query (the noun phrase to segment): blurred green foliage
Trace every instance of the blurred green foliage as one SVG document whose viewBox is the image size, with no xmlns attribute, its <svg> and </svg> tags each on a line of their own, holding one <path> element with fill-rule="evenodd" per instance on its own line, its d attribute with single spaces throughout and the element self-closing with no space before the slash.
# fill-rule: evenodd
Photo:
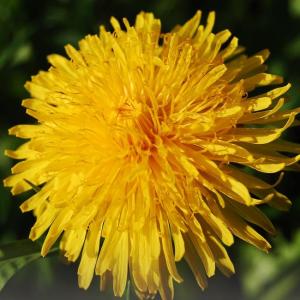
<svg viewBox="0 0 300 300">
<path fill-rule="evenodd" d="M 50 53 L 64 53 L 64 45 L 68 43 L 76 45 L 78 40 L 88 33 L 97 33 L 100 23 L 110 27 L 109 20 L 111 15 L 121 18 L 125 16 L 133 23 L 136 14 L 142 10 L 154 12 L 162 20 L 164 32 L 169 30 L 178 23 L 182 23 L 192 16 L 197 9 L 202 9 L 205 16 L 209 10 L 216 10 L 217 16 L 215 31 L 228 28 L 238 37 L 241 44 L 247 47 L 247 52 L 251 54 L 264 48 L 270 48 L 272 55 L 269 61 L 270 71 L 284 76 L 293 86 L 288 107 L 300 106 L 300 0 L 226 0 L 222 1 L 212 0 L 193 1 L 169 0 L 140 1 L 136 0 L 15 0 L 0 0 L 0 64 L 1 118 L 0 133 L 1 143 L 0 176 L 4 179 L 10 172 L 12 161 L 2 155 L 5 148 L 15 148 L 21 142 L 8 136 L 7 129 L 12 125 L 33 121 L 25 115 L 24 109 L 20 106 L 21 100 L 28 96 L 22 85 L 40 70 L 49 68 L 46 57 Z M 290 212 L 284 214 L 271 210 L 267 211 L 282 234 L 274 242 L 274 253 L 266 255 L 249 246 L 239 242 L 230 251 L 235 262 L 238 258 L 240 272 L 236 280 L 241 290 L 238 295 L 234 291 L 226 290 L 235 299 L 240 296 L 244 299 L 293 299 L 291 295 L 299 284 L 300 244 L 300 234 L 299 223 L 300 203 L 299 174 L 286 174 L 278 189 L 293 199 L 294 205 Z M 34 218 L 30 214 L 22 215 L 17 207 L 27 195 L 12 198 L 7 190 L 0 186 L 0 241 L 8 241 L 18 238 L 26 238 Z M 288 138 L 294 141 L 300 142 L 299 128 L 292 128 L 288 134 Z M 51 278 L 51 269 L 44 261 L 40 266 L 40 270 L 47 278 Z M 189 279 L 178 290 L 178 299 L 184 299 L 184 287 L 189 287 Z M 203 294 L 203 299 L 209 299 L 210 289 Z"/>
<path fill-rule="evenodd" d="M 264 253 L 252 247 L 240 247 L 239 255 L 242 278 L 242 284 L 245 292 L 249 299 L 264 300 L 298 299 L 300 292 L 300 231 L 296 231 L 293 235 L 292 241 L 288 241 L 280 235 L 274 243 L 274 253 L 271 255 Z"/>
</svg>

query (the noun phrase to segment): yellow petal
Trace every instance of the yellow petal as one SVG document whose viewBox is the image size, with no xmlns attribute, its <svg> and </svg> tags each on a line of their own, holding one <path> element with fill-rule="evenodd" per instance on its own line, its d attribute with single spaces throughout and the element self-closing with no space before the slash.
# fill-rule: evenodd
<svg viewBox="0 0 300 300">
<path fill-rule="evenodd" d="M 230 276 L 235 273 L 235 270 L 232 262 L 228 255 L 226 250 L 222 244 L 217 238 L 212 235 L 209 235 L 209 239 L 208 240 L 210 247 L 211 248 L 215 258 L 217 266 L 224 275 L 229 277 Z"/>
<path fill-rule="evenodd" d="M 90 225 L 89 231 L 88 230 L 82 253 L 80 264 L 78 270 L 78 283 L 80 288 L 86 289 L 89 287 L 93 277 L 96 263 L 98 255 L 100 242 L 100 238 L 102 226 L 99 222 L 95 222 Z"/>
<path fill-rule="evenodd" d="M 264 73 L 259 73 L 244 80 L 244 87 L 246 91 L 251 91 L 257 87 L 261 86 L 265 86 L 273 84 L 279 84 L 283 82 L 283 81 L 282 77 L 275 75 Z"/>
<path fill-rule="evenodd" d="M 171 225 L 172 236 L 174 244 L 175 252 L 175 261 L 180 261 L 184 255 L 185 251 L 185 247 L 184 242 L 182 235 L 180 231 L 177 227 Z"/>
<path fill-rule="evenodd" d="M 229 200 L 229 202 L 237 213 L 247 221 L 256 225 L 257 225 L 262 228 L 269 233 L 275 235 L 276 231 L 273 225 L 269 219 L 268 219 L 264 213 L 263 213 L 257 208 L 255 206 L 247 207 L 236 202 L 232 201 Z"/>
<path fill-rule="evenodd" d="M 50 229 L 43 243 L 43 245 L 41 251 L 41 255 L 43 256 L 47 255 L 47 253 L 63 231 L 64 230 L 64 226 L 69 222 L 73 214 L 73 211 L 68 208 L 63 210 L 56 216 L 56 217 L 50 228 Z"/>
<path fill-rule="evenodd" d="M 205 270 L 201 261 L 196 251 L 194 246 L 190 240 L 188 236 L 185 236 L 185 242 L 187 246 L 187 249 L 184 256 L 196 279 L 198 284 L 202 289 L 203 291 L 207 286 L 207 279 Z"/>
<path fill-rule="evenodd" d="M 191 233 L 187 233 L 194 246 L 199 257 L 200 257 L 206 272 L 207 276 L 210 277 L 214 275 L 215 273 L 215 261 L 214 256 L 212 252 L 207 243 L 208 242 L 201 242 L 199 238 Z"/>
<path fill-rule="evenodd" d="M 175 260 L 171 241 L 171 236 L 165 216 L 163 212 L 160 212 L 159 216 L 159 220 L 161 235 L 162 244 L 168 270 L 173 278 L 178 282 L 181 282 L 182 280 L 181 276 L 178 274 L 177 269 L 175 264 Z"/>
<path fill-rule="evenodd" d="M 236 214 L 230 209 L 229 208 L 225 208 L 223 212 L 226 222 L 230 228 L 234 235 L 247 242 L 267 252 L 271 247 L 271 245 L 256 231 L 240 217 Z"/>
</svg>

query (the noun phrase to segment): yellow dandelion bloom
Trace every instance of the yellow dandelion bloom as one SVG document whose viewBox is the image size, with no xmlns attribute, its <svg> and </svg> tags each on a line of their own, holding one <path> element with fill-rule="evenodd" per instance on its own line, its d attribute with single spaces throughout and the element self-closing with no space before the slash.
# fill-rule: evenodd
<svg viewBox="0 0 300 300">
<path fill-rule="evenodd" d="M 245 172 L 243 166 L 265 173 L 274 173 L 286 169 L 297 169 L 297 162 L 300 158 L 300 146 L 281 139 L 281 134 L 289 127 L 295 125 L 294 119 L 300 108 L 282 111 L 286 91 L 290 88 L 290 84 L 270 89 L 255 89 L 282 83 L 281 77 L 267 73 L 265 63 L 270 51 L 264 50 L 252 56 L 245 55 L 236 38 L 227 30 L 212 34 L 215 12 L 209 13 L 206 25 L 200 25 L 201 12 L 199 10 L 192 19 L 168 33 L 161 33 L 161 22 L 150 13 L 139 13 L 133 26 L 124 18 L 122 24 L 112 17 L 113 33 L 100 26 L 100 35 L 89 35 L 80 41 L 78 50 L 69 45 L 65 47 L 68 58 L 58 55 L 49 55 L 50 69 L 35 76 L 25 86 L 32 97 L 21 102 L 28 114 L 38 121 L 32 125 L 16 125 L 8 133 L 28 140 L 15 151 L 6 151 L 7 156 L 22 160 L 12 168 L 13 175 L 4 180 L 5 186 L 11 187 L 14 195 L 30 190 L 34 184 L 41 189 L 21 205 L 22 212 L 33 211 L 37 221 L 30 231 L 30 239 L 37 240 L 48 230 L 41 252 L 44 257 L 61 234 L 60 249 L 69 261 L 75 261 L 81 256 L 78 272 L 79 286 L 86 289 L 90 284 L 94 274 L 100 275 L 102 288 L 107 280 L 112 277 L 114 294 L 119 297 L 123 294 L 129 275 L 138 297 L 143 298 L 159 293 L 164 300 L 173 298 L 173 281 L 181 282 L 182 278 L 178 272 L 176 262 L 186 260 L 201 288 L 205 288 L 208 277 L 214 276 L 216 267 L 227 276 L 235 272 L 225 247 L 233 244 L 235 236 L 267 252 L 271 244 L 249 224 L 255 224 L 271 234 L 275 231 L 273 225 L 257 206 L 263 203 L 285 211 L 290 205 L 290 200 L 274 189 L 275 185 L 268 184 L 255 176 Z M 284 156 L 288 152 L 296 155 Z"/>
</svg>

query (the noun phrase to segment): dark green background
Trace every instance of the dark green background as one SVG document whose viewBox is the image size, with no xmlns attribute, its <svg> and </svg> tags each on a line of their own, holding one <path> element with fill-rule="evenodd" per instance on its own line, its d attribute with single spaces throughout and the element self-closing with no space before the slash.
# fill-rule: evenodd
<svg viewBox="0 0 300 300">
<path fill-rule="evenodd" d="M 200 8 L 206 17 L 208 11 L 213 10 L 217 12 L 215 31 L 228 28 L 239 38 L 241 44 L 247 47 L 249 55 L 264 48 L 270 48 L 272 55 L 268 62 L 270 72 L 282 75 L 294 85 L 289 94 L 290 101 L 288 107 L 300 106 L 300 0 L 245 0 L 205 1 L 159 0 L 154 1 L 112 0 L 108 1 L 86 0 L 48 0 L 44 1 L 14 0 L 0 0 L 0 95 L 1 99 L 0 120 L 0 172 L 2 179 L 9 174 L 12 161 L 3 156 L 4 148 L 14 148 L 21 142 L 7 135 L 7 130 L 11 125 L 33 121 L 25 115 L 24 109 L 20 106 L 21 100 L 28 96 L 23 86 L 25 81 L 42 69 L 49 68 L 45 57 L 51 53 L 64 53 L 64 45 L 68 43 L 76 45 L 78 40 L 90 33 L 98 33 L 99 24 L 109 25 L 109 19 L 111 15 L 121 18 L 125 16 L 132 22 L 138 12 L 142 10 L 154 12 L 162 21 L 164 31 L 168 31 L 176 24 L 185 22 Z M 219 275 L 210 281 L 208 290 L 203 293 L 197 287 L 185 265 L 179 265 L 180 271 L 185 274 L 186 281 L 176 288 L 176 299 L 261 299 L 265 300 L 300 299 L 300 232 L 299 227 L 300 205 L 299 174 L 285 174 L 284 179 L 278 189 L 286 194 L 295 202 L 289 213 L 279 213 L 273 210 L 267 211 L 278 229 L 279 237 L 271 239 L 274 247 L 271 254 L 267 255 L 241 242 L 237 242 L 229 251 L 237 268 L 237 274 L 231 280 Z M 56 258 L 50 258 L 31 265 L 20 272 L 15 278 L 10 281 L 0 296 L 1 299 L 64 299 L 69 296 L 75 299 L 110 299 L 108 295 L 99 294 L 96 281 L 88 291 L 84 292 L 76 288 L 76 266 L 66 266 Z M 8 190 L 0 187 L 0 242 L 26 237 L 34 220 L 31 214 L 22 215 L 17 207 L 27 195 L 12 198 Z M 291 129 L 287 135 L 292 140 L 300 142 L 299 129 Z M 268 176 L 267 180 L 274 182 L 276 177 Z"/>
</svg>

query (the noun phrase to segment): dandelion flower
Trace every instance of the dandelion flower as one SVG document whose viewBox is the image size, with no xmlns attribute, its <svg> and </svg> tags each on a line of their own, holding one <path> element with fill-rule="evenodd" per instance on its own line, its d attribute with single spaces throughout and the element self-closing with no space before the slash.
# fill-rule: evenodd
<svg viewBox="0 0 300 300">
<path fill-rule="evenodd" d="M 252 56 L 245 55 L 236 38 L 227 30 L 212 34 L 215 12 L 209 13 L 206 25 L 200 25 L 201 12 L 199 10 L 192 19 L 168 33 L 161 33 L 161 22 L 150 13 L 140 13 L 132 27 L 126 18 L 120 23 L 112 17 L 113 33 L 100 26 L 100 35 L 89 35 L 80 41 L 78 51 L 69 44 L 65 47 L 68 58 L 58 55 L 49 55 L 50 69 L 35 76 L 25 86 L 32 97 L 21 102 L 28 114 L 37 120 L 36 124 L 14 126 L 8 133 L 28 140 L 15 151 L 6 151 L 7 156 L 22 160 L 12 168 L 12 175 L 5 180 L 5 186 L 11 187 L 14 195 L 30 190 L 35 185 L 41 189 L 21 205 L 22 212 L 33 211 L 36 219 L 30 233 L 30 239 L 35 240 L 47 232 L 41 252 L 43 257 L 61 235 L 60 248 L 69 261 L 76 261 L 81 255 L 78 273 L 80 287 L 87 289 L 95 273 L 100 276 L 101 288 L 111 277 L 115 296 L 123 295 L 129 276 L 138 296 L 142 299 L 160 293 L 162 299 L 173 299 L 173 283 L 182 281 L 175 262 L 185 259 L 202 289 L 207 286 L 207 277 L 214 276 L 216 268 L 229 277 L 235 271 L 225 247 L 233 244 L 235 236 L 267 252 L 271 244 L 250 225 L 254 224 L 272 235 L 275 231 L 273 225 L 257 206 L 263 203 L 285 211 L 290 205 L 290 200 L 267 183 L 255 176 L 255 172 L 275 173 L 285 169 L 297 169 L 300 146 L 279 138 L 287 128 L 296 124 L 294 120 L 300 108 L 282 111 L 284 96 L 291 84 L 283 85 L 276 88 L 268 86 L 282 83 L 281 77 L 267 73 L 265 63 L 270 51 L 264 50 Z M 247 174 L 244 167 L 255 171 Z"/>
</svg>

